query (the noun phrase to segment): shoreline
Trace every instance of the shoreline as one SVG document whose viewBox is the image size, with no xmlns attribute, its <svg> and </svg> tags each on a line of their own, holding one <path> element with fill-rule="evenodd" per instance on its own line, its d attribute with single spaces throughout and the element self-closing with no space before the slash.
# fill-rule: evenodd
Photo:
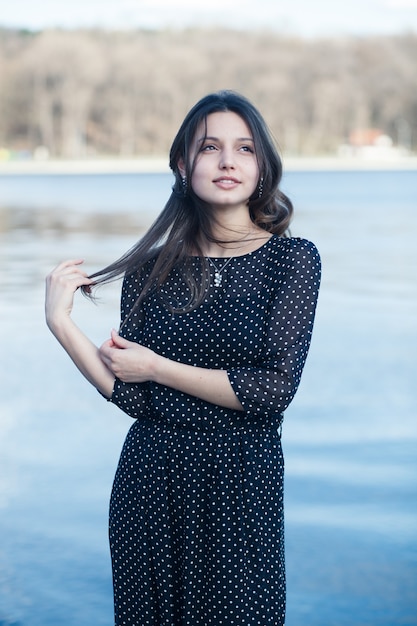
<svg viewBox="0 0 417 626">
<path fill-rule="evenodd" d="M 170 173 L 168 162 L 168 157 L 139 157 L 130 159 L 118 158 L 87 159 L 71 160 L 52 160 L 38 161 L 32 160 L 0 161 L 0 175 L 56 175 L 129 174 L 161 174 Z M 284 157 L 283 162 L 284 171 L 323 171 L 384 170 L 417 170 L 417 156 L 388 158 L 342 157 Z"/>
</svg>

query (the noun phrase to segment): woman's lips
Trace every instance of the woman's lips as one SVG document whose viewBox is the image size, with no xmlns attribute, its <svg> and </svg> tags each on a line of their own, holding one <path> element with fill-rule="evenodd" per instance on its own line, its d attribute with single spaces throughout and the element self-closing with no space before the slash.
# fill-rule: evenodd
<svg viewBox="0 0 417 626">
<path fill-rule="evenodd" d="M 217 185 L 224 188 L 229 188 L 234 187 L 240 184 L 239 180 L 232 177 L 218 177 L 220 178 L 216 178 L 213 182 Z"/>
</svg>

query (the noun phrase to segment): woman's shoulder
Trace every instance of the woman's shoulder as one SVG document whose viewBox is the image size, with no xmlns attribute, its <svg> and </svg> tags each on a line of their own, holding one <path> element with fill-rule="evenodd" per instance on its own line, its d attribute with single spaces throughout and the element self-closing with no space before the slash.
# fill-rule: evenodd
<svg viewBox="0 0 417 626">
<path fill-rule="evenodd" d="M 320 257 L 317 247 L 312 241 L 301 237 L 286 237 L 275 235 L 270 240 L 272 251 L 276 254 L 281 256 L 284 253 L 291 256 L 305 256 Z"/>
<path fill-rule="evenodd" d="M 271 244 L 271 249 L 270 260 L 273 262 L 269 265 L 276 270 L 280 268 L 285 272 L 293 271 L 314 277 L 321 277 L 321 260 L 320 255 L 316 246 L 313 242 L 307 239 L 299 237 L 283 237 L 275 236 L 270 240 Z"/>
</svg>

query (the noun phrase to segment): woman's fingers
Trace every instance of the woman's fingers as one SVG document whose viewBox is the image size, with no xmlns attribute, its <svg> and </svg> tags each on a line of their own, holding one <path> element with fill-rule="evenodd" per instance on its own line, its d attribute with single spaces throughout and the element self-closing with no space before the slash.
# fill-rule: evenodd
<svg viewBox="0 0 417 626">
<path fill-rule="evenodd" d="M 88 274 L 79 267 L 83 262 L 82 258 L 64 261 L 54 268 L 47 277 L 47 281 L 51 282 L 58 281 L 62 279 L 72 281 L 77 283 L 77 287 L 84 284 L 89 285 L 93 283 L 93 280 L 88 278 Z"/>
</svg>

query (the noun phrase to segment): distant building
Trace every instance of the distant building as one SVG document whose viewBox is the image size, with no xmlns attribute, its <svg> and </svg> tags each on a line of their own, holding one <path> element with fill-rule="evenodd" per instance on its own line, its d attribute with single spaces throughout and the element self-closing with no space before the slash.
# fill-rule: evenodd
<svg viewBox="0 0 417 626">
<path fill-rule="evenodd" d="M 340 145 L 338 151 L 338 155 L 342 157 L 356 157 L 368 159 L 395 159 L 406 155 L 406 150 L 394 147 L 392 138 L 379 129 L 371 128 L 366 128 L 362 129 L 356 129 L 352 130 L 349 136 L 349 143 Z"/>
</svg>

